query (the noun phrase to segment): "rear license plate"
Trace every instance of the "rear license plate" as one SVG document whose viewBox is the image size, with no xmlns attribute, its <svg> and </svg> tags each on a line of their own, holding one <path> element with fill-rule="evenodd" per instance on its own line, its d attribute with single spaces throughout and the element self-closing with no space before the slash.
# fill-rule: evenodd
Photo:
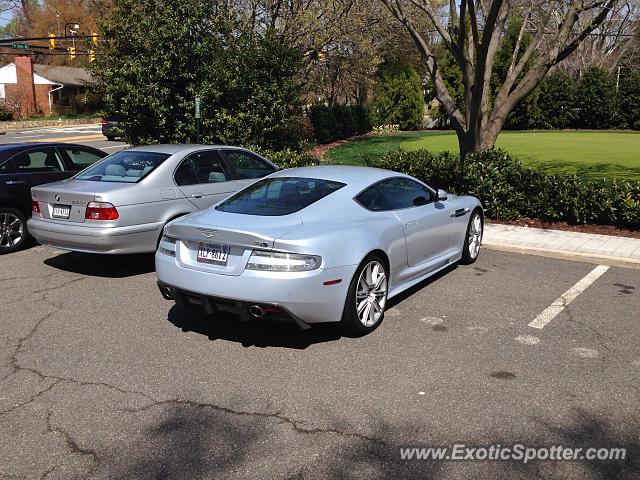
<svg viewBox="0 0 640 480">
<path fill-rule="evenodd" d="M 61 205 L 55 204 L 53 207 L 52 216 L 53 218 L 68 219 L 69 219 L 70 213 L 70 209 L 71 207 L 67 205 Z"/>
<path fill-rule="evenodd" d="M 229 251 L 229 245 L 215 244 L 199 243 L 197 261 L 199 262 L 226 265 Z"/>
</svg>

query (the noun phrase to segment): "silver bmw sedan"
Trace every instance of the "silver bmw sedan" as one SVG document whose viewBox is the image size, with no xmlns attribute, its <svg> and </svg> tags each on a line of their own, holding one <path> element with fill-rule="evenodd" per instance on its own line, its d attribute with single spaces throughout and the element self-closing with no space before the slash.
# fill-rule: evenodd
<svg viewBox="0 0 640 480">
<path fill-rule="evenodd" d="M 155 251 L 164 225 L 169 221 L 185 214 L 205 209 L 240 189 L 278 170 L 275 165 L 256 154 L 241 148 L 226 146 L 185 145 L 156 145 L 137 147 L 114 153 L 67 180 L 32 188 L 32 217 L 27 224 L 28 231 L 41 243 L 69 250 L 93 253 L 135 253 Z"/>
<path fill-rule="evenodd" d="M 341 322 L 352 334 L 363 335 L 375 329 L 382 321 L 387 300 L 455 262 L 472 263 L 478 257 L 483 231 L 483 209 L 478 199 L 470 196 L 456 196 L 434 189 L 412 177 L 390 171 L 364 167 L 321 166 L 282 170 L 247 187 L 210 209 L 177 219 L 166 226 L 155 258 L 159 289 L 164 297 L 181 305 L 192 303 L 201 305 L 207 313 L 230 311 L 247 321 L 250 317 L 291 321 L 302 328 L 324 322 Z"/>
</svg>

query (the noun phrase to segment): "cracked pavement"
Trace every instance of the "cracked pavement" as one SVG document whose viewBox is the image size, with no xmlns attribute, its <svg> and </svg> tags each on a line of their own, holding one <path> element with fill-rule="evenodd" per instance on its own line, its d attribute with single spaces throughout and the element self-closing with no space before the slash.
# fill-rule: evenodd
<svg viewBox="0 0 640 480">
<path fill-rule="evenodd" d="M 394 301 L 381 327 L 365 339 L 344 338 L 334 326 L 302 332 L 292 327 L 268 324 L 243 325 L 233 318 L 211 319 L 195 309 L 180 309 L 163 300 L 156 290 L 152 256 L 100 257 L 70 253 L 40 246 L 0 258 L 0 320 L 3 332 L 0 354 L 0 479 L 171 478 L 280 479 L 519 478 L 640 478 L 640 294 L 640 271 L 613 267 L 541 331 L 526 325 L 594 266 L 588 264 L 484 250 L 474 266 L 454 268 Z M 508 444 L 627 447 L 628 459 L 620 462 L 472 462 L 400 460 L 399 447 L 449 445 L 457 441 L 469 445 Z M 536 337 L 526 345 L 516 339 Z"/>
</svg>

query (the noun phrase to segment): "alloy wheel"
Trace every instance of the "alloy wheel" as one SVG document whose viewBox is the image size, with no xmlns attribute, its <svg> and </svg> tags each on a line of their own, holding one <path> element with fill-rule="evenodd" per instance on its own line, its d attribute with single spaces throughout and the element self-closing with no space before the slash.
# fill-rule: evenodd
<svg viewBox="0 0 640 480">
<path fill-rule="evenodd" d="M 384 267 L 379 261 L 370 261 L 361 272 L 358 280 L 356 292 L 356 310 L 359 321 L 364 326 L 369 328 L 377 324 L 383 315 L 386 302 L 387 292 L 387 278 Z"/>
<path fill-rule="evenodd" d="M 480 248 L 482 239 L 483 229 L 482 221 L 479 214 L 476 213 L 471 220 L 470 225 L 468 239 L 468 248 L 469 254 L 472 259 L 475 259 L 478 255 Z"/>
<path fill-rule="evenodd" d="M 18 216 L 12 213 L 6 212 L 0 214 L 0 248 L 11 248 L 18 244 L 22 239 L 24 235 L 24 225 Z"/>
</svg>

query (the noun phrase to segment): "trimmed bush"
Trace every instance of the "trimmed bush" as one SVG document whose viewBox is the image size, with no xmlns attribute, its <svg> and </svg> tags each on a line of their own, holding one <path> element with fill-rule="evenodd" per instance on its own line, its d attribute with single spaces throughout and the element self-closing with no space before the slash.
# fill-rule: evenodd
<svg viewBox="0 0 640 480">
<path fill-rule="evenodd" d="M 399 124 L 401 130 L 416 130 L 422 128 L 424 121 L 424 111 L 425 103 L 420 78 L 415 70 L 409 64 L 393 61 L 386 61 L 380 69 L 380 77 L 375 94 L 374 107 L 377 113 L 379 120 L 382 124 Z"/>
<path fill-rule="evenodd" d="M 597 180 L 585 179 L 575 176 L 551 175 L 526 167 L 503 150 L 495 149 L 472 154 L 467 157 L 463 172 L 458 157 L 446 152 L 437 155 L 423 150 L 407 152 L 399 150 L 390 153 L 370 163 L 378 167 L 405 173 L 416 177 L 435 188 L 442 188 L 453 193 L 474 195 L 481 200 L 488 217 L 501 220 L 513 220 L 525 217 L 582 224 L 590 223 L 611 224 L 634 229 L 640 228 L 640 182 L 620 180 Z"/>
<path fill-rule="evenodd" d="M 582 128 L 599 129 L 606 129 L 616 126 L 617 120 L 617 104 L 616 81 L 614 75 L 605 68 L 597 67 L 590 67 L 584 73 L 578 82 L 576 102 L 577 110 L 577 126 Z"/>
<path fill-rule="evenodd" d="M 374 115 L 370 107 L 357 105 L 353 106 L 349 105 L 326 105 L 322 103 L 316 103 L 311 106 L 309 112 L 309 119 L 314 131 L 314 137 L 317 142 L 323 144 L 330 143 L 336 140 L 344 139 L 371 131 L 374 123 Z"/>
<path fill-rule="evenodd" d="M 634 70 L 624 75 L 620 81 L 620 89 L 619 93 L 620 101 L 620 112 L 623 119 L 626 123 L 628 127 L 636 130 L 640 130 L 640 70 Z"/>
<path fill-rule="evenodd" d="M 290 149 L 285 149 L 277 151 L 262 148 L 251 145 L 248 145 L 244 147 L 259 154 L 272 162 L 282 169 L 318 165 L 319 161 L 316 157 Z"/>
<path fill-rule="evenodd" d="M 0 106 L 0 121 L 8 121 L 12 120 L 13 116 L 12 112 L 4 106 Z"/>
<path fill-rule="evenodd" d="M 541 83 L 538 88 L 539 89 L 538 106 L 539 104 L 538 117 L 534 122 L 539 128 L 552 129 L 559 129 L 568 128 L 575 119 L 576 84 L 573 78 L 565 72 L 558 70 L 549 74 Z"/>
</svg>

